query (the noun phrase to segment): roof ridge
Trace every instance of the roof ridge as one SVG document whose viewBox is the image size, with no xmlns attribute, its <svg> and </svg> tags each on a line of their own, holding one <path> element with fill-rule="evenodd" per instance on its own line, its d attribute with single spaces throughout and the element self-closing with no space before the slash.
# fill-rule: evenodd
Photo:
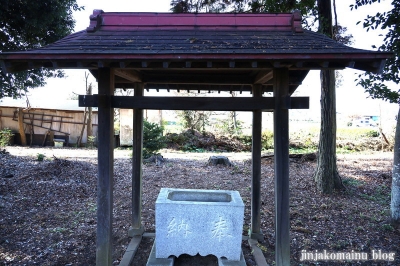
<svg viewBox="0 0 400 266">
<path fill-rule="evenodd" d="M 248 28 L 272 31 L 276 30 L 283 31 L 292 31 L 296 33 L 304 32 L 301 25 L 301 14 L 299 10 L 292 13 L 178 13 L 163 13 L 131 12 L 111 12 L 107 13 L 102 10 L 94 10 L 90 18 L 90 26 L 85 30 L 89 33 L 95 32 L 100 29 L 105 30 L 127 30 L 125 29 L 145 30 L 158 28 L 169 29 L 213 29 L 217 30 L 229 28 Z"/>
</svg>

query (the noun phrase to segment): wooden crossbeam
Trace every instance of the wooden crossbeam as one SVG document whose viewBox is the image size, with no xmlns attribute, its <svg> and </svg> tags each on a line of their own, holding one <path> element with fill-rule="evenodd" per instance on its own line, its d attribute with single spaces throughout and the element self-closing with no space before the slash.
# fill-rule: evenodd
<svg viewBox="0 0 400 266">
<path fill-rule="evenodd" d="M 116 76 L 123 78 L 129 81 L 130 82 L 141 82 L 141 78 L 139 74 L 136 71 L 123 69 L 115 69 L 114 72 Z"/>
<path fill-rule="evenodd" d="M 255 110 L 268 111 L 273 111 L 275 108 L 275 97 L 262 97 L 258 98 L 244 97 L 152 97 L 116 96 L 109 96 L 109 98 L 103 98 L 107 96 L 95 95 L 79 95 L 79 107 L 99 107 L 99 102 L 110 102 L 113 108 L 134 109 L 172 110 L 202 110 L 225 111 L 251 111 Z M 283 109 L 309 109 L 309 97 L 286 97 L 281 99 Z"/>
<path fill-rule="evenodd" d="M 256 77 L 254 81 L 255 84 L 262 84 L 267 82 L 271 80 L 272 80 L 273 76 L 273 71 L 269 70 L 270 71 L 260 71 L 258 75 Z"/>
</svg>

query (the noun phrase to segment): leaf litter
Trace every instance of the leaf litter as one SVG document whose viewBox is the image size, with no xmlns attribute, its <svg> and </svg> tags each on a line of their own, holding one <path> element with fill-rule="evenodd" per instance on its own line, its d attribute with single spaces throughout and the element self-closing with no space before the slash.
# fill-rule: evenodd
<svg viewBox="0 0 400 266">
<path fill-rule="evenodd" d="M 9 153 L 0 153 L 0 167 L 3 172 L 12 173 L 12 177 L 0 177 L 0 265 L 95 265 L 96 243 L 96 205 L 97 151 L 88 149 L 49 149 L 9 147 Z M 316 165 L 315 161 L 290 160 L 290 211 L 291 265 L 400 265 L 400 230 L 389 224 L 392 154 L 388 153 L 338 155 L 338 168 L 347 189 L 328 196 L 319 194 L 314 185 L 313 175 Z M 249 153 L 223 153 L 234 163 L 233 167 L 207 165 L 207 160 L 216 153 L 183 153 L 167 150 L 162 152 L 166 161 L 160 165 L 149 163 L 143 165 L 142 223 L 148 232 L 155 232 L 155 202 L 161 187 L 200 189 L 238 190 L 245 204 L 245 214 L 243 235 L 247 235 L 250 226 L 251 204 L 251 162 Z M 118 265 L 130 240 L 127 234 L 130 226 L 132 161 L 128 151 L 115 150 L 114 159 L 113 264 Z M 258 245 L 270 265 L 274 265 L 275 238 L 274 227 L 274 159 L 264 157 L 262 161 L 261 200 L 261 229 L 265 237 Z M 336 263 L 328 261 L 300 262 L 301 250 L 339 252 L 365 252 L 369 254 L 374 250 L 396 253 L 395 261 L 356 261 Z M 153 238 L 143 238 L 132 265 L 146 265 L 153 242 Z M 194 258 L 182 255 L 175 265 L 217 265 L 215 257 L 211 256 Z M 242 248 L 247 265 L 256 265 L 247 241 L 243 241 Z M 37 153 L 46 153 L 45 161 L 37 161 Z"/>
</svg>

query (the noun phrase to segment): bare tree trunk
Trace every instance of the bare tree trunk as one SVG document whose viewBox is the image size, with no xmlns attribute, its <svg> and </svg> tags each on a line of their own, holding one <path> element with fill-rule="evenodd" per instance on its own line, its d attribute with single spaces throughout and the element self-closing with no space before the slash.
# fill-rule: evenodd
<svg viewBox="0 0 400 266">
<path fill-rule="evenodd" d="M 234 131 L 236 135 L 238 133 L 237 122 L 237 115 L 236 111 L 232 111 L 232 116 Z M 231 92 L 232 97 L 236 97 L 236 93 L 235 92 Z"/>
<path fill-rule="evenodd" d="M 163 124 L 162 121 L 163 123 L 162 119 L 163 121 L 162 110 L 159 110 L 159 125 L 162 126 L 163 126 Z"/>
<path fill-rule="evenodd" d="M 397 117 L 397 121 L 395 137 L 394 152 L 393 170 L 392 175 L 392 180 L 391 201 L 391 207 L 390 205 L 391 213 L 391 220 L 394 225 L 400 226 L 400 105 Z"/>
<path fill-rule="evenodd" d="M 336 150 L 336 102 L 335 79 L 335 70 L 321 70 L 321 124 L 317 163 L 317 168 L 314 177 L 318 190 L 323 193 L 328 194 L 332 193 L 334 189 L 340 189 L 344 188 L 337 169 Z M 331 1 L 322 0 L 318 0 L 317 4 L 319 12 L 319 31 L 324 34 L 332 38 L 333 36 Z"/>
<path fill-rule="evenodd" d="M 89 139 L 88 137 L 93 135 L 92 120 L 92 107 L 88 107 L 87 127 L 87 139 Z M 87 88 L 86 94 L 88 95 L 92 95 L 92 85 L 91 82 Z"/>
<path fill-rule="evenodd" d="M 23 119 L 23 112 L 22 108 L 18 108 L 18 116 L 19 132 L 21 140 L 21 144 L 22 146 L 26 146 L 27 144 L 27 142 L 24 128 Z"/>
<path fill-rule="evenodd" d="M 238 132 L 237 119 L 237 115 L 236 111 L 233 111 L 233 124 L 236 135 Z"/>
<path fill-rule="evenodd" d="M 318 190 L 327 194 L 332 193 L 334 189 L 340 189 L 344 188 L 337 169 L 336 152 L 336 111 L 335 78 L 335 74 L 334 70 L 321 70 L 321 126 L 317 162 L 317 168 L 314 177 Z"/>
</svg>

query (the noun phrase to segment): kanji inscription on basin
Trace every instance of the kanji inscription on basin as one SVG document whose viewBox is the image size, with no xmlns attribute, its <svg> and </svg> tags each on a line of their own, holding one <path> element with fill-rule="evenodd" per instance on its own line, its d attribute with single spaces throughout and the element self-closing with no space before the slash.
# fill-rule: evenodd
<svg viewBox="0 0 400 266">
<path fill-rule="evenodd" d="M 162 188 L 156 201 L 156 258 L 167 258 L 172 255 L 177 256 L 184 254 L 205 256 L 210 254 L 220 257 L 224 257 L 230 260 L 240 260 L 244 209 L 244 205 L 238 191 L 218 190 L 203 190 Z"/>
</svg>

